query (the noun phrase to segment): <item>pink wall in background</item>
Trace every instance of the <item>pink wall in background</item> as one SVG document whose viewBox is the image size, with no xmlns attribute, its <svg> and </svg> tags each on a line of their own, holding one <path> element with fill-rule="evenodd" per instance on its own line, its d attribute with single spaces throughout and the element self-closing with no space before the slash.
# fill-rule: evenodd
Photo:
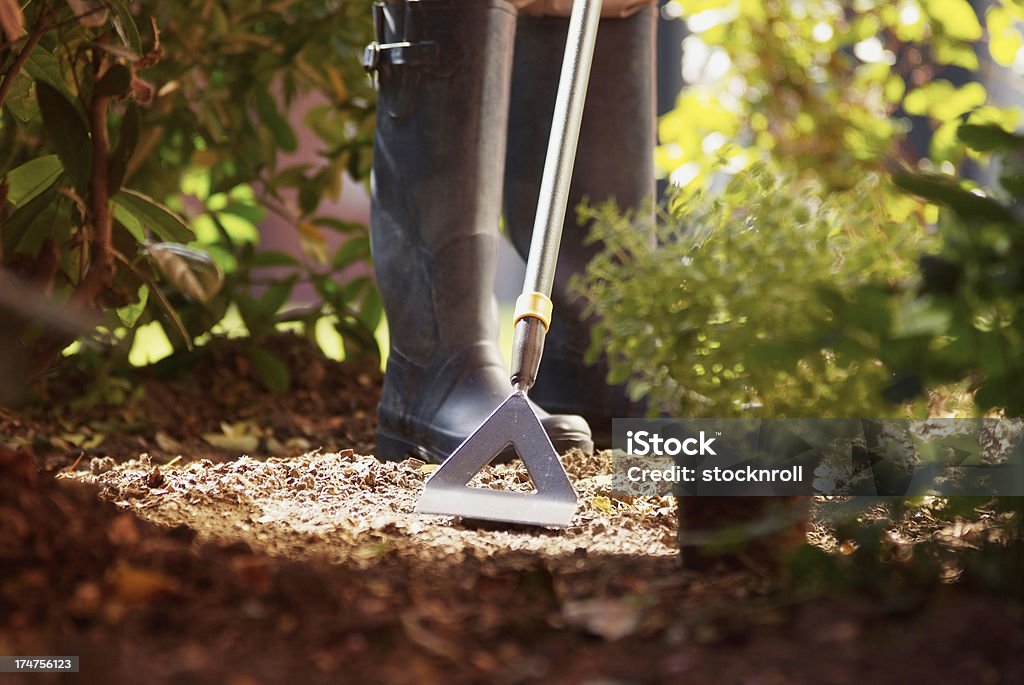
<svg viewBox="0 0 1024 685">
<path fill-rule="evenodd" d="M 298 141 L 298 149 L 293 153 L 279 155 L 278 168 L 284 168 L 298 164 L 309 164 L 314 170 L 325 162 L 319 154 L 325 148 L 317 137 L 304 123 L 305 115 L 311 108 L 328 102 L 319 93 L 299 97 L 293 104 L 289 113 L 289 120 Z M 343 181 L 341 194 L 338 201 L 323 200 L 316 214 L 365 224 L 369 224 L 370 199 L 365 185 L 357 182 L 346 174 Z M 300 247 L 298 228 L 294 223 L 274 213 L 269 212 L 260 227 L 262 249 L 282 251 L 302 259 L 306 259 Z M 299 284 L 295 289 L 292 300 L 296 302 L 308 302 L 318 298 L 309 284 Z M 332 256 L 347 237 L 326 228 L 323 232 L 327 240 L 328 254 Z M 354 265 L 349 275 L 370 274 L 371 270 L 363 265 Z M 292 202 L 296 202 L 296 191 L 284 191 L 284 195 Z"/>
</svg>

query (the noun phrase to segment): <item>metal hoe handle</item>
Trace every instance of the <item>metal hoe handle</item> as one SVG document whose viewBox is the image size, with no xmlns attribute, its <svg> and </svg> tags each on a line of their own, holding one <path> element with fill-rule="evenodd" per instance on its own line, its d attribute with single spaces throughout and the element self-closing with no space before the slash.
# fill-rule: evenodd
<svg viewBox="0 0 1024 685">
<path fill-rule="evenodd" d="M 523 291 L 517 305 L 512 365 L 512 382 L 519 391 L 526 392 L 535 383 L 550 315 L 550 300 L 588 84 L 601 8 L 603 0 L 575 0 L 571 12 L 552 125 L 545 161 Z M 533 305 L 541 298 L 547 301 L 546 314 Z"/>
</svg>

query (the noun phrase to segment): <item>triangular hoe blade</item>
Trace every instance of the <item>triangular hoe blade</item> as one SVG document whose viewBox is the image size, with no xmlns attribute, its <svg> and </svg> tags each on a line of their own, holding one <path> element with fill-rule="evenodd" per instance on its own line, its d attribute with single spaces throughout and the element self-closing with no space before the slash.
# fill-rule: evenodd
<svg viewBox="0 0 1024 685">
<path fill-rule="evenodd" d="M 428 480 L 416 508 L 416 512 L 553 527 L 567 527 L 570 523 L 577 508 L 577 496 L 542 425 L 523 392 L 514 392 L 453 453 Z M 513 446 L 526 467 L 535 487 L 535 493 L 513 492 L 475 488 L 468 485 L 471 479 L 509 445 Z"/>
</svg>

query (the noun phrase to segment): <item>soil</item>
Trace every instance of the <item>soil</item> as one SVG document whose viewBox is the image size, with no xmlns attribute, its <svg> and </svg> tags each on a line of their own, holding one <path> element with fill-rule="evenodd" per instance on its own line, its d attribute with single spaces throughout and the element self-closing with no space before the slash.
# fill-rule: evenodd
<svg viewBox="0 0 1024 685">
<path fill-rule="evenodd" d="M 270 394 L 260 385 L 241 341 L 218 341 L 196 356 L 87 387 L 84 372 L 69 367 L 48 381 L 34 404 L 0 414 L 0 655 L 80 655 L 82 673 L 64 676 L 0 674 L 0 683 L 391 683 L 747 683 L 1017 682 L 1024 667 L 1024 632 L 1020 595 L 970 582 L 929 582 L 895 572 L 887 592 L 810 588 L 787 567 L 773 569 L 743 558 L 690 571 L 679 564 L 676 509 L 672 498 L 615 499 L 607 491 L 608 454 L 564 456 L 582 504 L 572 526 L 562 531 L 483 525 L 411 512 L 424 481 L 434 467 L 421 462 L 381 463 L 372 457 L 374 410 L 381 376 L 373 364 L 337 364 L 300 338 L 282 337 L 261 343 L 289 365 L 293 388 L 285 395 Z M 892 521 L 893 569 L 915 544 L 1006 545 L 992 517 L 973 521 Z M 476 486 L 528 489 L 526 471 L 514 463 L 487 467 Z M 851 552 L 822 519 L 809 537 L 833 556 Z"/>
</svg>

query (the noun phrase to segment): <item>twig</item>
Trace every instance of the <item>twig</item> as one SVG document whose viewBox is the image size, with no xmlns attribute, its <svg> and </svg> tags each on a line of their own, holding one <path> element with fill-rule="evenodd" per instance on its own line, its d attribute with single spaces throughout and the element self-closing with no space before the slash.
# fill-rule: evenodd
<svg viewBox="0 0 1024 685">
<path fill-rule="evenodd" d="M 45 13 L 40 19 L 38 24 L 32 33 L 28 35 L 26 42 L 5 76 L 0 88 L 0 106 L 1 108 L 12 87 L 15 80 L 44 34 L 49 27 L 49 17 Z"/>
<path fill-rule="evenodd" d="M 60 470 L 63 472 L 73 472 L 84 457 L 85 453 L 80 451 L 78 458 L 70 465 Z"/>
<path fill-rule="evenodd" d="M 54 282 L 60 266 L 60 245 L 52 238 L 48 238 L 43 245 L 33 269 L 33 281 L 37 283 L 42 293 L 47 297 L 51 297 L 53 293 Z"/>
<path fill-rule="evenodd" d="M 111 97 L 95 92 L 88 112 L 92 136 L 92 153 L 89 204 L 92 221 L 92 245 L 89 269 L 72 298 L 76 304 L 91 305 L 108 284 L 114 272 L 112 252 L 112 215 L 110 208 L 108 180 L 109 158 L 109 136 L 107 123 Z M 94 56 L 94 71 L 98 79 L 105 57 L 98 49 Z"/>
</svg>

